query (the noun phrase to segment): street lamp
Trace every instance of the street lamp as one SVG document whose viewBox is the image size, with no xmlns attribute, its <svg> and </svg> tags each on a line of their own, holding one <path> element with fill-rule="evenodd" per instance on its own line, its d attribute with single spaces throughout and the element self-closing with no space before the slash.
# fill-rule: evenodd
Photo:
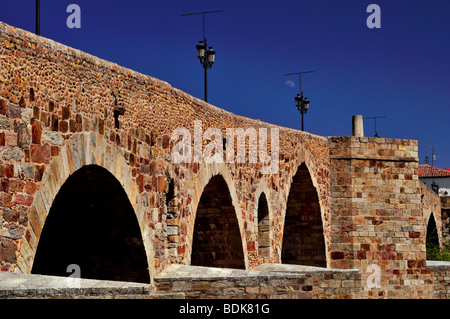
<svg viewBox="0 0 450 319">
<path fill-rule="evenodd" d="M 302 131 L 304 131 L 304 114 L 306 114 L 309 108 L 310 101 L 306 98 L 303 97 L 303 91 L 300 96 L 300 94 L 298 94 L 295 98 L 295 103 L 298 110 L 299 110 L 301 114 L 302 126 Z"/>
<path fill-rule="evenodd" d="M 439 185 L 434 182 L 436 181 L 433 181 L 431 185 L 432 190 L 437 194 L 439 195 Z"/>
<path fill-rule="evenodd" d="M 40 35 L 40 0 L 36 0 L 36 22 L 35 20 L 36 25 L 36 29 L 35 31 L 36 35 Z"/>
<path fill-rule="evenodd" d="M 200 61 L 204 68 L 211 68 L 215 60 L 215 57 L 216 51 L 212 49 L 211 45 L 207 51 L 206 49 L 207 45 L 206 44 L 206 38 L 203 43 L 203 41 L 200 41 L 198 45 L 196 47 L 197 51 L 197 55 Z"/>
<path fill-rule="evenodd" d="M 198 13 L 182 14 L 182 16 L 194 15 L 203 14 L 203 40 L 196 45 L 197 55 L 204 69 L 204 99 L 206 103 L 208 100 L 207 73 L 207 70 L 211 68 L 215 61 L 215 57 L 216 51 L 210 46 L 207 51 L 207 44 L 205 34 L 205 14 L 212 13 L 221 12 L 224 10 L 216 10 L 218 11 L 200 12 Z"/>
<path fill-rule="evenodd" d="M 300 79 L 299 84 L 300 90 L 300 94 L 298 94 L 295 98 L 295 104 L 298 110 L 300 111 L 302 124 L 301 123 L 302 131 L 304 131 L 304 114 L 306 114 L 309 108 L 310 101 L 305 97 L 304 99 L 303 93 L 301 89 L 301 74 L 315 72 L 313 71 L 307 71 L 305 72 L 301 72 L 285 74 L 285 76 L 288 75 L 299 75 Z"/>
<path fill-rule="evenodd" d="M 201 40 L 198 45 L 196 47 L 197 51 L 197 55 L 199 59 L 202 59 L 205 55 L 206 50 L 206 46 Z"/>
<path fill-rule="evenodd" d="M 207 83 L 207 69 L 211 68 L 215 60 L 215 57 L 216 51 L 212 49 L 211 45 L 208 50 L 206 50 L 207 46 L 206 39 L 202 40 L 204 41 L 200 41 L 198 45 L 196 46 L 198 58 L 204 69 L 204 85 L 205 97 L 204 99 L 207 103 L 207 90 L 208 92 Z"/>
</svg>

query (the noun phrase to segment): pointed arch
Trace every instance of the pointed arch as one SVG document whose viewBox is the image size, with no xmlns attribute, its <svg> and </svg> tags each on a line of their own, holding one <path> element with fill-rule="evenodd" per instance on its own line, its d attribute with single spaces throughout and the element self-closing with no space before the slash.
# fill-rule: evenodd
<svg viewBox="0 0 450 319">
<path fill-rule="evenodd" d="M 191 265 L 230 268 L 245 269 L 246 267 L 240 229 L 233 204 L 231 195 L 227 183 L 221 174 L 213 176 L 204 189 L 197 207 L 193 232 L 191 260 Z"/>
<path fill-rule="evenodd" d="M 439 235 L 434 216 L 434 213 L 431 213 L 426 227 L 426 247 L 427 259 L 433 259 L 437 251 L 440 251 L 440 244 Z"/>
<path fill-rule="evenodd" d="M 287 201 L 285 214 L 282 246 L 281 255 L 281 262 L 288 264 L 297 264 L 326 267 L 326 259 L 325 240 L 322 219 L 321 209 L 317 191 L 314 185 L 309 170 L 304 162 L 298 168 L 296 173 L 292 180 Z"/>
<path fill-rule="evenodd" d="M 271 255 L 270 228 L 271 230 L 269 207 L 266 196 L 263 191 L 260 195 L 258 201 L 257 216 L 258 234 L 257 232 L 258 252 L 258 256 L 263 257 L 270 257 Z"/>
</svg>

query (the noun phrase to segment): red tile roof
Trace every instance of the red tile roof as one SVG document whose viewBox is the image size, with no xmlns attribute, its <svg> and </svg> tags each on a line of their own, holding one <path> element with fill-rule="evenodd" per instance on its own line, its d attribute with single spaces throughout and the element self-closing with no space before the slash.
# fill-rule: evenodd
<svg viewBox="0 0 450 319">
<path fill-rule="evenodd" d="M 445 169 L 440 169 L 426 164 L 422 165 L 419 165 L 419 178 L 434 177 L 450 177 L 450 172 Z"/>
</svg>

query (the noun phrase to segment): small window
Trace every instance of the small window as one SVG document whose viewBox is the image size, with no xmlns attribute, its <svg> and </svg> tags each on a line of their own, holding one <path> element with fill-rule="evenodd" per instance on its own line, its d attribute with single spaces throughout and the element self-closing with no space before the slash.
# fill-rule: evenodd
<svg viewBox="0 0 450 319">
<path fill-rule="evenodd" d="M 34 89 L 32 88 L 30 88 L 30 92 L 29 99 L 30 101 L 34 101 L 35 100 L 35 96 Z"/>
<path fill-rule="evenodd" d="M 174 183 L 173 179 L 170 179 L 170 181 L 167 193 L 166 194 L 166 201 L 167 213 L 170 214 L 176 214 L 175 209 L 174 204 L 175 206 L 174 200 L 175 196 L 174 191 Z"/>
<path fill-rule="evenodd" d="M 270 225 L 269 212 L 268 205 L 266 197 L 264 193 L 262 193 L 259 198 L 258 205 L 258 255 L 261 257 L 270 257 Z"/>
<path fill-rule="evenodd" d="M 119 116 L 124 115 L 125 113 L 125 109 L 123 108 L 115 108 L 114 111 L 114 118 L 115 128 L 118 129 L 120 128 Z"/>
</svg>

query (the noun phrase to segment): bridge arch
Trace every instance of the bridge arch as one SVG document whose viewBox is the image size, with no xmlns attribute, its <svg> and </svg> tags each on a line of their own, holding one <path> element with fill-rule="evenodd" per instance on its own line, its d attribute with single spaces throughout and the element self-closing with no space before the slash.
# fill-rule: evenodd
<svg viewBox="0 0 450 319">
<path fill-rule="evenodd" d="M 435 215 L 434 213 L 430 213 L 427 219 L 426 226 L 426 232 L 425 239 L 426 251 L 427 259 L 431 257 L 432 259 L 436 253 L 440 248 L 441 246 L 441 239 L 440 232 L 437 225 Z"/>
<path fill-rule="evenodd" d="M 190 223 L 192 226 L 189 233 L 190 252 L 189 261 L 192 265 L 198 265 L 230 268 L 247 269 L 248 265 L 247 250 L 243 240 L 243 227 L 242 214 L 233 180 L 229 170 L 224 163 L 212 163 L 210 164 L 202 163 L 199 169 L 197 183 L 194 190 L 193 200 L 191 208 L 193 212 Z"/>
<path fill-rule="evenodd" d="M 273 197 L 275 191 L 269 186 L 270 178 L 261 178 L 257 183 L 257 187 L 255 192 L 254 201 L 250 204 L 254 204 L 253 215 L 253 239 L 255 242 L 255 256 L 252 258 L 258 258 L 262 262 L 271 262 L 271 258 L 274 257 L 273 243 L 274 233 L 273 229 L 274 217 L 274 213 L 271 200 Z"/>
<path fill-rule="evenodd" d="M 98 165 L 86 165 L 75 171 L 62 185 L 52 204 L 40 237 L 31 273 L 37 274 L 67 276 L 67 266 L 74 264 L 78 266 L 82 278 L 150 283 L 146 256 L 140 231 L 133 209 L 122 186 L 110 172 Z"/>
<path fill-rule="evenodd" d="M 319 189 L 314 177 L 307 165 L 306 162 L 302 162 L 293 173 L 287 194 L 286 205 L 283 216 L 283 222 L 281 256 L 282 263 L 327 267 L 327 256 L 326 237 L 324 223 L 324 212 L 320 197 Z"/>
<path fill-rule="evenodd" d="M 442 229 L 442 219 L 440 214 L 441 208 L 441 202 L 439 197 L 429 188 L 424 183 L 420 183 L 421 197 L 421 209 L 423 221 L 422 231 L 420 231 L 420 240 L 422 245 L 423 243 L 426 253 L 426 258 L 435 258 L 438 251 L 442 245 L 443 236 Z M 414 231 L 419 231 L 419 229 L 414 229 Z"/>
<path fill-rule="evenodd" d="M 128 213 L 134 212 L 137 225 L 134 225 L 137 229 L 144 248 L 148 274 L 148 278 L 152 281 L 154 272 L 154 254 L 149 231 L 147 214 L 144 208 L 142 197 L 139 193 L 136 181 L 132 174 L 132 169 L 118 147 L 108 141 L 103 135 L 96 133 L 80 133 L 72 136 L 61 148 L 58 155 L 53 157 L 43 175 L 41 185 L 35 196 L 30 210 L 28 227 L 19 252 L 18 263 L 19 270 L 24 273 L 31 273 L 35 260 L 41 237 L 50 212 L 56 199 L 66 182 L 71 180 L 73 176 L 81 176 L 90 170 L 109 181 L 115 182 L 117 186 L 121 188 L 122 194 L 128 208 Z"/>
</svg>

